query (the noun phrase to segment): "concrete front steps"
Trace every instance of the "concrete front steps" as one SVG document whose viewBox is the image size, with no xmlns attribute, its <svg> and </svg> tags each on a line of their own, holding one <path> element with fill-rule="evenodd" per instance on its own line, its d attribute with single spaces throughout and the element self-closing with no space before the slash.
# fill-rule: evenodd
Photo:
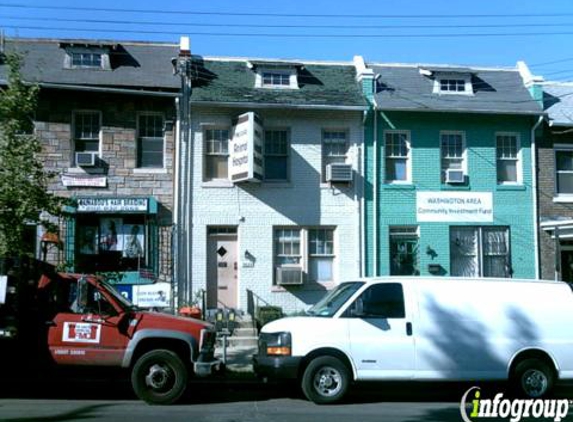
<svg viewBox="0 0 573 422">
<path fill-rule="evenodd" d="M 252 372 L 252 355 L 257 353 L 258 345 L 258 336 L 251 315 L 242 315 L 236 317 L 236 327 L 232 335 L 226 338 L 226 351 L 223 350 L 223 339 L 220 337 L 217 342 L 217 346 L 215 352 L 215 356 L 222 360 L 225 358 L 227 370 L 234 372 Z"/>
</svg>

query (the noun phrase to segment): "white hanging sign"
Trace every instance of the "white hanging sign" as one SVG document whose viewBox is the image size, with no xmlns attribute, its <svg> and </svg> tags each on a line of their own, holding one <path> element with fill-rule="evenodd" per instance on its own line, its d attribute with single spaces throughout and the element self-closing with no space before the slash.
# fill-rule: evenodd
<svg viewBox="0 0 573 422">
<path fill-rule="evenodd" d="M 233 128 L 229 148 L 229 160 L 228 164 L 230 180 L 234 183 L 248 181 L 253 181 L 260 182 L 263 178 L 263 125 L 262 121 L 256 113 L 252 112 L 241 114 L 233 123 Z"/>
</svg>

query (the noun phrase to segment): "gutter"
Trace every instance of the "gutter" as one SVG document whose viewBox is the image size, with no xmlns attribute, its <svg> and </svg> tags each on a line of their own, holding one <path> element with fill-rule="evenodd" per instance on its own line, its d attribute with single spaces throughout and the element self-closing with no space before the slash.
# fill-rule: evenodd
<svg viewBox="0 0 573 422">
<path fill-rule="evenodd" d="M 539 111 L 518 111 L 496 110 L 491 110 L 471 109 L 467 110 L 459 109 L 443 109 L 419 108 L 401 108 L 384 108 L 384 111 L 393 111 L 431 113 L 446 113 L 469 114 L 506 115 L 525 115 L 538 116 L 540 115 Z M 546 113 L 541 114 L 546 117 L 547 113 Z"/>
<path fill-rule="evenodd" d="M 307 109 L 316 110 L 329 110 L 352 111 L 369 111 L 369 106 L 347 106 L 325 105 L 317 105 L 287 104 L 267 103 L 245 102 L 227 102 L 205 101 L 192 101 L 192 104 L 198 106 L 223 107 L 238 107 L 258 109 L 292 109 L 309 110 Z"/>
<path fill-rule="evenodd" d="M 533 217 L 534 239 L 535 272 L 536 279 L 540 278 L 540 265 L 539 248 L 538 250 L 539 242 L 538 211 L 537 177 L 537 170 L 536 159 L 537 161 L 536 147 L 535 132 L 544 119 L 544 115 L 540 115 L 537 121 L 533 126 L 530 133 L 531 141 L 532 178 L 533 202 Z"/>
<path fill-rule="evenodd" d="M 70 90 L 94 92 L 111 93 L 151 96 L 175 98 L 179 96 L 179 92 L 166 92 L 154 91 L 138 90 L 119 88 L 98 87 L 66 84 L 48 83 L 38 83 L 39 86 L 44 88 L 57 89 Z"/>
</svg>

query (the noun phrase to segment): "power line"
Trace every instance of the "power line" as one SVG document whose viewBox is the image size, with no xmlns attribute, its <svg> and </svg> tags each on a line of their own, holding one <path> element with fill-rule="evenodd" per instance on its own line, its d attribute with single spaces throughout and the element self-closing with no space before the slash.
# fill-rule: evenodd
<svg viewBox="0 0 573 422">
<path fill-rule="evenodd" d="M 35 21 L 53 21 L 57 22 L 90 23 L 141 25 L 166 26 L 189 26 L 212 27 L 232 27 L 255 28 L 293 28 L 310 29 L 314 28 L 321 29 L 335 28 L 356 29 L 451 29 L 486 28 L 517 28 L 540 27 L 572 27 L 573 23 L 542 23 L 508 24 L 474 24 L 462 25 L 458 24 L 452 25 L 402 25 L 337 25 L 331 24 L 327 25 L 303 24 L 261 24 L 239 23 L 213 23 L 191 22 L 168 22 L 135 20 L 91 19 L 66 18 L 52 17 L 5 16 L 0 15 L 0 19 Z"/>
<path fill-rule="evenodd" d="M 31 9 L 67 10 L 130 13 L 140 13 L 192 15 L 233 16 L 283 17 L 312 18 L 376 18 L 399 19 L 436 19 L 459 18 L 508 18 L 531 17 L 554 17 L 573 16 L 573 13 L 535 13 L 503 14 L 451 14 L 447 15 L 441 14 L 339 14 L 314 14 L 292 13 L 273 13 L 251 12 L 225 12 L 203 11 L 170 10 L 160 9 L 138 9 L 116 8 L 82 7 L 74 6 L 32 5 L 9 3 L 0 3 L 0 7 L 12 8 Z"/>
<path fill-rule="evenodd" d="M 540 63 L 529 65 L 532 67 L 539 67 L 554 64 L 566 62 L 571 61 L 573 61 L 573 58 L 564 58 L 566 59 L 562 59 L 551 61 Z"/>
<path fill-rule="evenodd" d="M 566 35 L 573 35 L 573 31 L 560 31 L 556 32 L 523 32 L 519 33 L 515 32 L 501 33 L 433 33 L 429 34 L 425 33 L 409 34 L 314 34 L 302 33 L 298 34 L 288 33 L 234 33 L 212 32 L 185 32 L 185 35 L 203 36 L 244 37 L 263 37 L 286 38 L 395 38 L 461 38 L 482 37 L 543 36 Z M 44 26 L 35 26 L 3 25 L 4 28 L 20 30 L 24 29 L 31 30 L 70 31 L 76 32 L 117 33 L 150 34 L 159 35 L 182 35 L 182 32 L 117 29 L 87 28 L 60 28 Z"/>
</svg>

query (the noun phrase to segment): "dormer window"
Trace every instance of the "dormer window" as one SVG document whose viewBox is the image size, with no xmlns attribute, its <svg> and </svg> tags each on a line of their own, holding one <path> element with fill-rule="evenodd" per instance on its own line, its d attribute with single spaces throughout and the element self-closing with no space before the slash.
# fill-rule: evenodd
<svg viewBox="0 0 573 422">
<path fill-rule="evenodd" d="M 59 45 L 67 52 L 64 58 L 63 68 L 68 69 L 82 69 L 105 70 L 110 70 L 110 50 L 111 46 L 103 45 L 77 44 L 68 43 Z"/>
<path fill-rule="evenodd" d="M 290 87 L 290 73 L 285 72 L 281 71 L 264 71 L 262 74 L 262 78 L 263 82 L 262 83 L 263 87 Z"/>
<path fill-rule="evenodd" d="M 298 89 L 298 71 L 302 64 L 286 62 L 248 61 L 247 66 L 255 72 L 255 88 L 284 89 Z"/>
<path fill-rule="evenodd" d="M 420 74 L 433 80 L 433 94 L 453 95 L 473 95 L 472 75 L 474 72 L 468 68 L 420 68 L 419 70 Z"/>
<path fill-rule="evenodd" d="M 78 67 L 91 68 L 102 68 L 102 53 L 78 52 L 71 52 L 71 64 L 74 68 Z"/>
</svg>

